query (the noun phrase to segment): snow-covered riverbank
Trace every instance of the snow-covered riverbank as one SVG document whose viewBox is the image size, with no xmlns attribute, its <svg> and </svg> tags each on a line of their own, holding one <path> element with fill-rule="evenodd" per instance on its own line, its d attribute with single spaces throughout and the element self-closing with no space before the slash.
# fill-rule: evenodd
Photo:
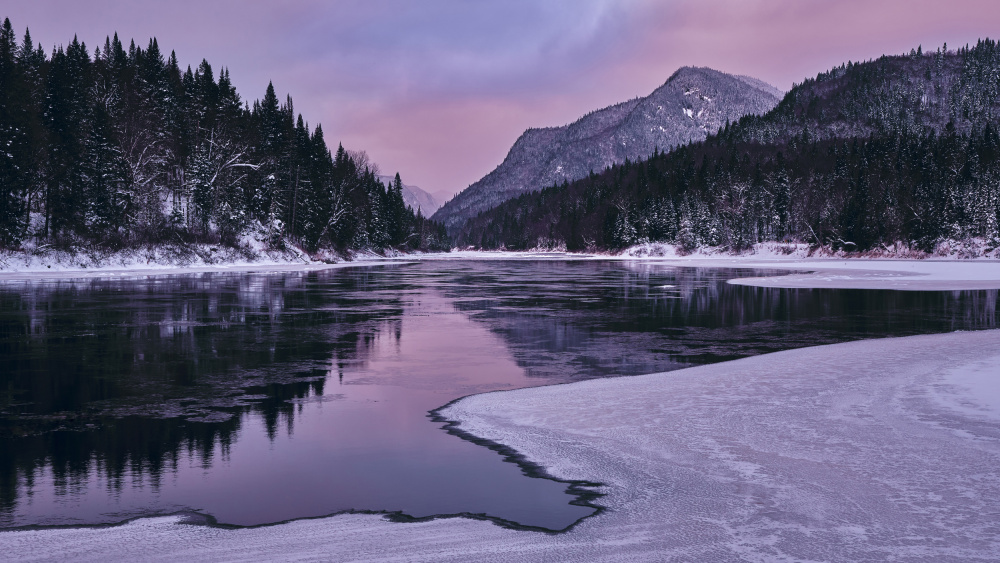
<svg viewBox="0 0 1000 563">
<path fill-rule="evenodd" d="M 200 273 L 218 271 L 294 271 L 405 262 L 419 260 L 611 260 L 694 267 L 755 268 L 792 271 L 796 273 L 765 278 L 742 278 L 729 283 L 767 287 L 808 288 L 846 288 L 924 290 L 1000 289 L 1000 260 L 944 258 L 925 259 L 853 257 L 806 257 L 803 252 L 786 254 L 769 247 L 752 254 L 701 253 L 682 256 L 672 253 L 627 252 L 619 255 L 569 253 L 554 251 L 454 251 L 446 253 L 376 254 L 371 252 L 354 254 L 347 260 L 314 260 L 293 248 L 282 252 L 269 252 L 259 249 L 248 256 L 229 250 L 204 245 L 195 252 L 187 246 L 183 255 L 162 248 L 154 252 L 136 250 L 109 254 L 49 252 L 37 256 L 24 253 L 0 253 L 0 280 L 51 277 L 74 277 Z"/>
<path fill-rule="evenodd" d="M 208 245 L 190 245 L 182 247 L 159 247 L 155 249 L 136 249 L 113 252 L 93 252 L 48 250 L 35 253 L 0 251 L 0 280 L 58 278 L 136 276 L 217 272 L 301 271 L 383 264 L 389 259 L 398 264 L 406 255 L 401 254 L 385 256 L 370 252 L 355 253 L 348 257 L 325 257 L 316 260 L 292 247 L 283 251 L 269 251 L 241 252 L 230 248 Z"/>
<path fill-rule="evenodd" d="M 983 256 L 973 259 L 963 258 L 961 253 L 937 255 L 917 255 L 904 251 L 856 255 L 813 253 L 804 245 L 770 243 L 757 245 L 751 252 L 740 255 L 707 251 L 681 256 L 672 245 L 642 245 L 629 249 L 615 258 L 622 260 L 689 266 L 754 268 L 788 270 L 792 274 L 762 278 L 743 278 L 731 280 L 733 284 L 765 287 L 853 289 L 885 289 L 918 291 L 1000 289 L 1000 260 Z"/>
</svg>

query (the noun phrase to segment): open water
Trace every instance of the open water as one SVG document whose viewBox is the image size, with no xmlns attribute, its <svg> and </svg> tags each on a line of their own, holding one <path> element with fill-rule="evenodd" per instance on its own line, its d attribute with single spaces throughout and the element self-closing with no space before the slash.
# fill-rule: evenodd
<svg viewBox="0 0 1000 563">
<path fill-rule="evenodd" d="M 354 510 L 392 513 L 403 519 L 462 514 L 522 526 L 560 531 L 593 512 L 565 484 L 538 476 L 491 449 L 446 432 L 429 412 L 465 395 L 490 391 L 664 371 L 792 348 L 860 339 L 997 327 L 997 291 L 911 292 L 755 288 L 725 284 L 728 278 L 776 273 L 758 270 L 686 268 L 622 262 L 537 260 L 481 261 L 454 260 L 290 273 L 222 273 L 0 282 L 0 528 L 117 523 L 132 517 L 181 512 L 203 515 L 227 525 L 258 525 Z"/>
</svg>

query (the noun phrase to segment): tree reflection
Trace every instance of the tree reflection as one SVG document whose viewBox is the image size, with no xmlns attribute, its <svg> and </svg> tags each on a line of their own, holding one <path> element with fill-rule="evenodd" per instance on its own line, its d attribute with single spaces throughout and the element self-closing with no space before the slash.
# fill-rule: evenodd
<svg viewBox="0 0 1000 563">
<path fill-rule="evenodd" d="M 157 489 L 164 474 L 175 471 L 181 454 L 209 468 L 217 455 L 225 458 L 247 420 L 261 421 L 272 441 L 283 428 L 291 435 L 298 400 L 321 395 L 333 365 L 363 365 L 379 333 L 399 338 L 401 303 L 394 291 L 373 291 L 375 284 L 395 283 L 392 275 L 375 280 L 370 272 L 347 270 L 293 274 L 206 274 L 122 280 L 95 279 L 9 282 L 0 286 L 0 452 L 0 514 L 14 510 L 20 495 L 32 495 L 38 475 L 48 474 L 58 496 L 101 478 L 112 495 L 136 478 Z"/>
<path fill-rule="evenodd" d="M 933 292 L 785 289 L 742 286 L 725 283 L 733 277 L 781 275 L 781 271 L 678 267 L 645 263 L 511 262 L 467 265 L 444 292 L 455 301 L 455 307 L 500 335 L 528 375 L 541 378 L 578 379 L 658 372 L 794 348 L 870 338 L 993 328 L 998 325 L 997 290 Z"/>
</svg>

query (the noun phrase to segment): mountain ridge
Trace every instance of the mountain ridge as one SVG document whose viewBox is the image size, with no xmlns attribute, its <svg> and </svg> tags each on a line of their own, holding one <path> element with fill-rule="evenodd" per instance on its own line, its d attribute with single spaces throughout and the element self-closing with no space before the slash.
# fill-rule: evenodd
<svg viewBox="0 0 1000 563">
<path fill-rule="evenodd" d="M 723 125 L 746 115 L 763 113 L 775 107 L 780 99 L 779 90 L 755 78 L 728 74 L 704 67 L 681 67 L 649 95 L 610 105 L 590 112 L 568 124 L 555 127 L 529 128 L 517 139 L 500 165 L 444 205 L 433 217 L 454 232 L 468 219 L 513 197 L 566 181 L 572 181 L 625 161 L 646 158 L 658 150 L 666 150 L 693 141 L 703 139 Z"/>
<path fill-rule="evenodd" d="M 795 86 L 770 113 L 747 116 L 700 141 L 642 160 L 628 162 L 571 183 L 524 194 L 466 222 L 457 235 L 458 242 L 488 248 L 565 247 L 570 250 L 622 248 L 645 242 L 675 243 L 687 252 L 705 246 L 744 251 L 757 243 L 779 241 L 803 242 L 819 248 L 867 251 L 891 247 L 933 252 L 940 246 L 965 248 L 973 257 L 1000 247 L 1000 52 L 1000 43 L 986 39 L 971 47 L 887 56 L 861 63 L 845 63 Z"/>
</svg>

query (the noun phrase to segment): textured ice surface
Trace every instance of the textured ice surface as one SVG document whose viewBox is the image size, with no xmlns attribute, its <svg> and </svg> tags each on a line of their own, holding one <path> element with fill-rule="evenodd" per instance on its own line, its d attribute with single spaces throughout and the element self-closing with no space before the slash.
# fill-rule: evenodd
<svg viewBox="0 0 1000 563">
<path fill-rule="evenodd" d="M 764 257 L 709 257 L 694 256 L 684 258 L 644 259 L 666 264 L 711 267 L 733 267 L 792 270 L 810 272 L 770 277 L 732 279 L 729 283 L 748 286 L 791 288 L 876 289 L 925 291 L 999 289 L 1000 285 L 1000 260 L 957 260 L 953 259 L 933 260 L 870 259 L 813 259 Z"/>
<path fill-rule="evenodd" d="M 729 283 L 765 287 L 798 288 L 867 289 L 887 289 L 919 291 L 1000 289 L 1000 261 L 916 260 L 869 260 L 863 259 L 841 260 L 742 260 L 742 266 L 750 267 L 788 268 L 798 270 L 813 270 L 813 273 L 761 278 L 731 279 Z"/>
<path fill-rule="evenodd" d="M 609 509 L 560 536 L 504 529 L 486 522 L 458 518 L 399 525 L 371 515 L 346 515 L 250 529 L 227 530 L 181 523 L 178 518 L 147 518 L 111 528 L 0 532 L 0 553 L 10 559 L 135 560 L 313 559 L 411 561 L 625 561 L 670 560 L 723 561 L 996 560 L 1000 558 L 1000 425 L 995 407 L 1000 401 L 1000 330 L 877 340 L 795 350 L 667 373 L 485 394 L 462 399 L 443 412 L 475 435 L 509 445 L 559 477 L 603 482 L 606 495 L 598 501 Z"/>
</svg>

